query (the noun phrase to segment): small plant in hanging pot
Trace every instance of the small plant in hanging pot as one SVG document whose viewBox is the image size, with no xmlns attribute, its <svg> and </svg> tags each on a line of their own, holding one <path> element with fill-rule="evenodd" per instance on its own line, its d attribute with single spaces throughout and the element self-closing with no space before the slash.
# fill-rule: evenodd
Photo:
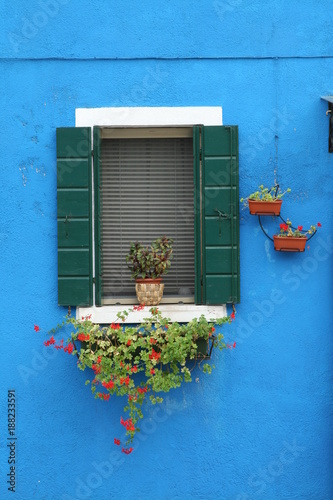
<svg viewBox="0 0 333 500">
<path fill-rule="evenodd" d="M 269 189 L 261 184 L 256 192 L 250 194 L 247 198 L 241 198 L 240 202 L 249 207 L 250 214 L 255 215 L 279 215 L 280 213 L 282 202 L 282 197 L 287 193 L 291 191 L 289 187 L 285 192 L 280 192 L 279 185 L 275 185 Z"/>
<path fill-rule="evenodd" d="M 167 274 L 170 268 L 173 250 L 172 247 L 173 239 L 163 236 L 153 241 L 150 246 L 143 246 L 140 242 L 130 243 L 130 249 L 129 253 L 126 257 L 127 264 L 132 273 L 131 277 L 136 280 L 136 292 L 138 301 L 142 305 L 158 305 L 162 299 L 163 295 L 164 285 L 162 282 L 162 276 Z"/>
<path fill-rule="evenodd" d="M 274 245 L 274 249 L 278 251 L 291 252 L 303 252 L 305 249 L 307 241 L 316 233 L 317 227 L 321 227 L 320 223 L 317 224 L 317 226 L 312 225 L 309 230 L 303 230 L 303 226 L 298 226 L 297 228 L 293 228 L 291 221 L 288 218 L 285 223 L 280 223 L 280 233 L 273 236 Z M 310 238 L 306 237 L 310 234 Z"/>
</svg>

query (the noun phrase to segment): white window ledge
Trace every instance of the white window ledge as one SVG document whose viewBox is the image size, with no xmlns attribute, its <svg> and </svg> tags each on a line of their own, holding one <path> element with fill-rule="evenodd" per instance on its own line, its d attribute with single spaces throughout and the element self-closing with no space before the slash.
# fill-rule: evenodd
<svg viewBox="0 0 333 500">
<path fill-rule="evenodd" d="M 163 316 L 169 318 L 171 322 L 188 322 L 203 315 L 210 321 L 227 316 L 227 310 L 226 305 L 216 306 L 196 305 L 192 304 L 188 305 L 173 305 L 167 304 L 157 306 Z M 90 314 L 92 323 L 107 324 L 119 322 L 116 314 L 130 308 L 125 305 L 109 305 L 111 306 L 96 307 L 96 306 L 84 308 L 78 307 L 76 310 L 76 317 L 79 319 Z M 146 306 L 143 310 L 130 312 L 124 323 L 128 323 L 135 324 L 143 322 L 144 318 L 150 317 L 150 306 Z"/>
</svg>

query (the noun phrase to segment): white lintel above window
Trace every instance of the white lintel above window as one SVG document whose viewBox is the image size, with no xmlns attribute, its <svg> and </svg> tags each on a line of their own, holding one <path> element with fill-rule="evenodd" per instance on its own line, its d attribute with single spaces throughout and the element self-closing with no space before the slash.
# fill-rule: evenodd
<svg viewBox="0 0 333 500">
<path fill-rule="evenodd" d="M 107 127 L 156 126 L 177 126 L 181 125 L 188 126 L 192 126 L 200 124 L 205 125 L 222 125 L 222 107 L 217 106 L 213 107 L 199 107 L 116 107 L 94 108 L 77 108 L 75 114 L 75 123 L 76 127 L 84 127 L 103 126 Z"/>
</svg>

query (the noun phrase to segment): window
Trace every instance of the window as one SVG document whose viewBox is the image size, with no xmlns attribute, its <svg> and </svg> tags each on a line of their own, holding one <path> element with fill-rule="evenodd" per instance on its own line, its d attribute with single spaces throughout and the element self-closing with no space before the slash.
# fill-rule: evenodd
<svg viewBox="0 0 333 500">
<path fill-rule="evenodd" d="M 174 254 L 170 271 L 162 280 L 165 284 L 164 303 L 194 303 L 195 276 L 194 253 L 193 160 L 193 135 L 192 128 L 99 128 L 100 154 L 98 167 L 98 215 L 95 219 L 99 227 L 100 279 L 101 304 L 127 303 L 132 304 L 135 300 L 135 292 L 132 279 L 125 260 L 131 241 L 139 241 L 146 245 L 164 234 L 174 239 Z"/>
<path fill-rule="evenodd" d="M 110 127 L 101 125 L 94 127 L 93 135 L 90 127 L 63 128 L 57 129 L 58 215 L 58 293 L 60 305 L 85 306 L 135 302 L 134 286 L 124 260 L 130 240 L 150 241 L 164 233 L 174 238 L 174 257 L 169 275 L 164 278 L 165 286 L 164 301 L 168 303 L 222 304 L 239 302 L 238 154 L 238 129 L 233 126 Z"/>
</svg>

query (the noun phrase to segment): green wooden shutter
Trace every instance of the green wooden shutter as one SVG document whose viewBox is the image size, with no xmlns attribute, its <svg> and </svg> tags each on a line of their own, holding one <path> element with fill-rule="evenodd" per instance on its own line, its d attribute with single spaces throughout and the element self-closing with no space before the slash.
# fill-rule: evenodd
<svg viewBox="0 0 333 500">
<path fill-rule="evenodd" d="M 91 196 L 91 128 L 57 128 L 57 209 L 58 231 L 58 304 L 65 306 L 87 306 L 92 304 L 92 229 L 91 225 L 92 219 Z"/>
<path fill-rule="evenodd" d="M 195 167 L 196 181 L 195 207 L 196 219 L 196 269 L 197 273 L 196 292 L 196 303 L 209 304 L 238 303 L 240 299 L 239 233 L 238 151 L 238 128 L 234 126 L 203 126 L 194 128 L 194 138 Z"/>
</svg>

